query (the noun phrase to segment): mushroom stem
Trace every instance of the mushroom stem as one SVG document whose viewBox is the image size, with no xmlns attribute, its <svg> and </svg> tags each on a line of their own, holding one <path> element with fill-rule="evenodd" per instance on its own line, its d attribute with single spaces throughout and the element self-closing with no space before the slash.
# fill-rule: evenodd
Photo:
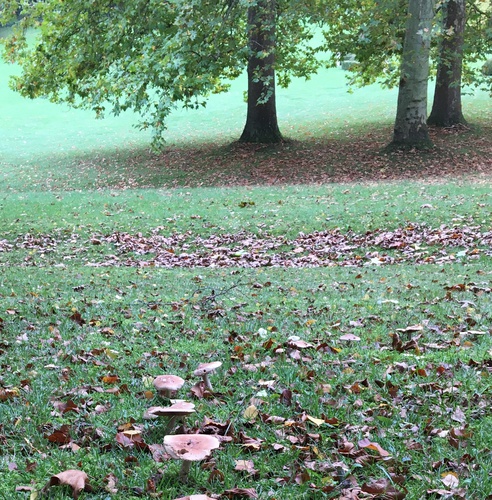
<svg viewBox="0 0 492 500">
<path fill-rule="evenodd" d="M 173 429 L 175 425 L 178 418 L 178 416 L 172 416 L 169 420 L 165 430 L 165 435 L 169 434 Z"/>
<path fill-rule="evenodd" d="M 185 420 L 185 416 L 177 415 L 172 417 L 171 418 L 168 423 L 165 430 L 165 435 L 167 435 L 171 433 L 178 422 L 181 422 L 182 429 L 183 429 L 182 433 L 185 434 L 187 433 L 187 428 Z"/>
<path fill-rule="evenodd" d="M 203 376 L 203 380 L 207 389 L 211 392 L 213 392 L 213 388 L 210 381 L 209 377 L 209 373 L 205 373 Z"/>
<path fill-rule="evenodd" d="M 188 477 L 191 466 L 191 461 L 183 460 L 179 474 L 179 478 L 180 482 L 185 483 L 188 481 Z"/>
</svg>

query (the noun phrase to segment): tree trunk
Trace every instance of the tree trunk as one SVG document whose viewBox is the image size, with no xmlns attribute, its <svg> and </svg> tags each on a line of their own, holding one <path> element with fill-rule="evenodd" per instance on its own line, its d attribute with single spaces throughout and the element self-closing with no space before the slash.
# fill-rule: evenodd
<svg viewBox="0 0 492 500">
<path fill-rule="evenodd" d="M 275 91 L 275 71 L 274 67 L 275 57 L 276 0 L 259 0 L 256 4 L 248 8 L 249 47 L 250 51 L 247 70 L 248 78 L 247 118 L 245 127 L 239 141 L 243 142 L 264 143 L 278 143 L 283 141 L 277 122 Z"/>
<path fill-rule="evenodd" d="M 391 148 L 407 148 L 411 147 L 424 148 L 431 146 L 426 120 L 427 116 L 427 93 L 429 73 L 429 58 L 432 23 L 434 12 L 434 0 L 409 0 L 407 24 L 401 64 L 401 72 L 396 117 Z"/>
<path fill-rule="evenodd" d="M 435 90 L 432 111 L 426 123 L 445 127 L 467 123 L 462 113 L 461 94 L 461 85 L 464 33 L 466 18 L 466 0 L 450 0 L 443 4 L 443 37 L 440 47 Z"/>
</svg>

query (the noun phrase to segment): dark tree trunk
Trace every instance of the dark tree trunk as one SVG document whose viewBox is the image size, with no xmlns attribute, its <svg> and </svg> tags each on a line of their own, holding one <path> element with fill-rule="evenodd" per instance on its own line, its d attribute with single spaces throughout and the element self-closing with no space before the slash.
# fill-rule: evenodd
<svg viewBox="0 0 492 500">
<path fill-rule="evenodd" d="M 428 124 L 446 127 L 466 123 L 462 113 L 461 94 L 461 82 L 464 36 L 466 13 L 466 0 L 451 0 L 443 4 L 443 29 L 444 33 L 440 47 L 435 90 L 432 110 L 428 120 Z"/>
<path fill-rule="evenodd" d="M 245 127 L 239 141 L 243 142 L 264 143 L 278 143 L 283 141 L 278 125 L 276 109 L 275 86 L 275 39 L 276 17 L 276 0 L 259 0 L 256 4 L 248 9 L 248 23 L 250 56 L 249 56 L 247 72 L 248 76 L 248 89 L 247 118 Z"/>
</svg>

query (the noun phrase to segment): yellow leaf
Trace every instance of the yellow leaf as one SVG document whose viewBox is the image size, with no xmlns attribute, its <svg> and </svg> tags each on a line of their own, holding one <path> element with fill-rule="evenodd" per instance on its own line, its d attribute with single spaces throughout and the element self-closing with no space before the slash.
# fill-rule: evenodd
<svg viewBox="0 0 492 500">
<path fill-rule="evenodd" d="M 311 415 L 307 415 L 307 419 L 314 424 L 319 427 L 320 426 L 326 422 L 322 419 L 320 419 L 310 416 Z"/>
<path fill-rule="evenodd" d="M 107 356 L 111 359 L 115 359 L 117 358 L 119 354 L 117 351 L 107 348 L 104 351 Z"/>
<path fill-rule="evenodd" d="M 244 418 L 249 420 L 253 420 L 257 417 L 259 412 L 258 411 L 255 405 L 251 405 L 244 411 L 243 416 Z"/>
</svg>

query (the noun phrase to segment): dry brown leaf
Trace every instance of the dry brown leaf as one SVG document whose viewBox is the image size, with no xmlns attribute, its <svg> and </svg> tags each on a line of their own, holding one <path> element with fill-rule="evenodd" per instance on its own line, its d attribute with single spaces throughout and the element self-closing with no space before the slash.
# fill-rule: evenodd
<svg viewBox="0 0 492 500">
<path fill-rule="evenodd" d="M 64 485 L 72 487 L 72 495 L 74 500 L 77 500 L 81 491 L 92 492 L 93 488 L 89 485 L 87 474 L 80 470 L 70 469 L 52 476 L 47 484 L 45 485 L 41 491 L 42 494 L 46 493 L 49 488 L 58 485 Z"/>
<path fill-rule="evenodd" d="M 107 375 L 102 377 L 101 379 L 103 383 L 108 384 L 115 384 L 119 382 L 120 380 L 119 376 L 111 374 L 112 375 Z"/>
<path fill-rule="evenodd" d="M 19 390 L 15 388 L 13 389 L 9 389 L 1 388 L 0 386 L 0 401 L 5 401 L 19 396 Z"/>
<path fill-rule="evenodd" d="M 114 474 L 110 473 L 104 479 L 106 483 L 105 490 L 111 494 L 115 494 L 119 492 L 118 491 L 117 484 L 118 480 Z"/>
<path fill-rule="evenodd" d="M 401 500 L 405 498 L 407 492 L 399 491 L 393 486 L 387 478 L 383 478 L 381 479 L 373 480 L 366 484 L 362 485 L 361 490 L 364 492 L 376 495 L 378 495 L 378 498 L 383 498 L 386 500 Z"/>
<path fill-rule="evenodd" d="M 70 426 L 66 425 L 61 425 L 60 429 L 54 430 L 52 434 L 44 436 L 51 442 L 61 445 L 66 445 L 71 442 L 70 431 Z"/>
<path fill-rule="evenodd" d="M 461 409 L 460 407 L 457 407 L 453 413 L 452 412 L 451 419 L 453 420 L 460 423 L 464 423 L 466 421 L 466 417 L 464 413 Z"/>
<path fill-rule="evenodd" d="M 256 475 L 259 471 L 254 468 L 254 464 L 252 460 L 235 460 L 235 469 L 233 470 L 245 472 L 251 475 Z"/>
<path fill-rule="evenodd" d="M 365 438 L 365 439 L 359 441 L 358 445 L 360 446 L 358 447 L 370 449 L 376 451 L 380 454 L 381 457 L 386 457 L 390 456 L 389 452 L 383 449 L 379 444 L 375 442 L 371 442 L 369 439 Z"/>
</svg>

